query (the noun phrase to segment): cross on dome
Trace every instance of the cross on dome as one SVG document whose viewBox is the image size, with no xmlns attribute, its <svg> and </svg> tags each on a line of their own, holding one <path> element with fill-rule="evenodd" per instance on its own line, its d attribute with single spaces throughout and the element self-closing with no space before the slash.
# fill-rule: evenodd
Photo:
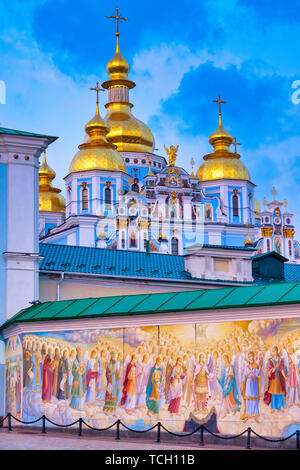
<svg viewBox="0 0 300 470">
<path fill-rule="evenodd" d="M 221 104 L 225 104 L 227 103 L 226 101 L 222 101 L 220 95 L 218 95 L 218 100 L 212 100 L 212 102 L 214 102 L 218 103 L 219 107 L 219 125 L 221 125 L 222 124 L 221 119 Z"/>
<path fill-rule="evenodd" d="M 120 8 L 116 7 L 116 16 L 108 15 L 107 14 L 107 18 L 115 20 L 116 22 L 117 29 L 115 35 L 118 37 L 120 35 L 119 30 L 119 21 L 123 21 L 121 20 L 127 21 L 127 19 L 128 18 L 119 16 L 119 9 Z"/>
</svg>

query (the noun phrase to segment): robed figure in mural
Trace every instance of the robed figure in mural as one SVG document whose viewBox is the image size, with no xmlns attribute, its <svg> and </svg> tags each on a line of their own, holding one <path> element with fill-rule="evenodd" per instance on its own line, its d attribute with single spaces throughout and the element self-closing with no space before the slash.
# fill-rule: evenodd
<svg viewBox="0 0 300 470">
<path fill-rule="evenodd" d="M 280 357 L 278 347 L 273 345 L 272 352 L 272 357 L 270 357 L 267 366 L 267 372 L 268 382 L 267 389 L 264 396 L 264 401 L 271 409 L 271 411 L 279 411 L 283 410 L 286 406 L 286 381 L 287 379 L 284 368 L 284 360 Z"/>
<path fill-rule="evenodd" d="M 48 353 L 44 360 L 42 372 L 42 402 L 51 402 L 52 397 L 54 388 L 55 376 L 55 364 L 53 355 L 52 348 L 48 348 Z"/>
<path fill-rule="evenodd" d="M 57 398 L 61 400 L 70 398 L 69 397 L 69 366 L 66 348 L 63 352 L 63 356 L 60 360 L 58 368 L 58 393 Z"/>
<path fill-rule="evenodd" d="M 119 377 L 120 370 L 119 369 L 119 364 L 117 358 L 116 352 L 112 351 L 111 354 L 111 358 L 107 366 L 106 371 L 106 377 L 107 383 L 106 390 L 105 403 L 103 409 L 103 411 L 107 413 L 114 414 L 116 410 L 117 400 L 117 381 Z"/>
<path fill-rule="evenodd" d="M 258 422 L 259 412 L 260 384 L 261 371 L 255 360 L 255 355 L 254 351 L 248 351 L 248 361 L 245 367 L 242 378 L 241 391 L 243 401 L 241 414 L 240 418 L 246 420 L 250 418 L 254 418 Z"/>
<path fill-rule="evenodd" d="M 73 379 L 71 391 L 71 398 L 70 407 L 74 409 L 82 409 L 82 403 L 85 391 L 85 365 L 82 359 L 82 350 L 80 346 L 77 346 L 76 351 L 76 357 L 73 363 L 72 368 L 72 373 Z"/>
<path fill-rule="evenodd" d="M 236 374 L 233 366 L 231 362 L 230 354 L 224 354 L 223 356 L 224 368 L 222 376 L 219 382 L 222 388 L 222 406 L 221 404 L 222 416 L 224 417 L 229 414 L 234 414 L 240 410 L 240 402 L 238 398 L 238 391 L 236 381 Z"/>
<path fill-rule="evenodd" d="M 208 399 L 210 395 L 209 381 L 210 375 L 208 368 L 205 362 L 205 356 L 204 352 L 199 354 L 198 364 L 196 364 L 194 372 L 194 398 L 196 407 L 196 411 L 201 411 L 205 412 L 207 409 Z"/>
<path fill-rule="evenodd" d="M 146 391 L 146 403 L 148 410 L 148 415 L 157 415 L 158 417 L 160 407 L 161 395 L 160 384 L 161 386 L 162 374 L 161 362 L 160 358 L 157 358 L 155 364 L 152 368 L 150 374 L 148 383 Z"/>
<path fill-rule="evenodd" d="M 136 354 L 132 354 L 130 362 L 127 366 L 125 374 L 125 377 L 123 385 L 123 392 L 121 401 L 121 405 L 125 407 L 126 411 L 130 414 L 134 411 L 136 403 L 137 394 L 136 385 L 137 374 L 136 367 L 137 358 Z"/>
<path fill-rule="evenodd" d="M 183 387 L 186 377 L 183 372 L 182 363 L 182 358 L 178 357 L 170 378 L 170 384 L 168 394 L 168 400 L 169 404 L 168 411 L 172 414 L 179 414 L 180 406 L 181 399 L 183 395 Z"/>
<path fill-rule="evenodd" d="M 96 357 L 96 350 L 92 350 L 90 356 L 90 358 L 87 364 L 86 371 L 86 391 L 87 389 L 85 401 L 87 403 L 91 403 L 95 402 L 96 398 L 96 386 L 98 378 L 98 372 L 99 364 Z"/>
</svg>

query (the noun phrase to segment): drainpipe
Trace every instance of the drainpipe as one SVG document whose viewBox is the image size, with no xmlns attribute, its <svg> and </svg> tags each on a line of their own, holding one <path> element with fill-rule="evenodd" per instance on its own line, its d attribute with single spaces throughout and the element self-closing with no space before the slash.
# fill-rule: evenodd
<svg viewBox="0 0 300 470">
<path fill-rule="evenodd" d="M 59 301 L 60 299 L 60 284 L 63 282 L 65 273 L 63 271 L 60 276 L 60 278 L 57 284 L 57 299 L 55 300 Z"/>
</svg>

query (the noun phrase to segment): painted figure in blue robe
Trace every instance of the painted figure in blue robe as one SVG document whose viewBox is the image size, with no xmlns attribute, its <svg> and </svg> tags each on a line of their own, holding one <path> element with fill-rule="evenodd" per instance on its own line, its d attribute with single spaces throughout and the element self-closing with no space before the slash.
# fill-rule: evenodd
<svg viewBox="0 0 300 470">
<path fill-rule="evenodd" d="M 223 357 L 224 368 L 223 373 L 219 382 L 222 388 L 222 395 L 221 416 L 224 417 L 229 414 L 236 414 L 236 412 L 240 410 L 240 402 L 238 398 L 238 392 L 235 375 L 235 371 L 233 366 L 231 362 L 231 358 L 229 354 L 225 353 Z"/>
<path fill-rule="evenodd" d="M 99 359 L 98 364 L 98 378 L 96 388 L 96 399 L 100 401 L 105 401 L 106 391 L 106 385 L 107 381 L 106 376 L 106 367 L 107 365 L 106 352 L 105 350 L 101 350 Z"/>
<path fill-rule="evenodd" d="M 122 353 L 118 353 L 117 359 L 118 365 L 118 369 L 119 371 L 116 383 L 117 391 L 117 405 L 120 405 L 122 396 L 122 386 L 123 386 L 122 382 L 122 378 L 123 372 L 122 374 L 123 362 L 123 358 Z"/>
<path fill-rule="evenodd" d="M 160 410 L 161 390 L 162 370 L 160 366 L 161 362 L 160 358 L 157 358 L 155 364 L 152 368 L 150 374 L 148 383 L 146 391 L 146 403 L 148 410 L 148 414 L 154 415 L 158 415 Z"/>
<path fill-rule="evenodd" d="M 241 413 L 241 419 L 246 420 L 250 418 L 254 418 L 258 423 L 259 411 L 260 385 L 260 381 L 261 371 L 259 367 L 255 361 L 255 355 L 254 351 L 248 351 L 248 361 L 245 367 L 243 372 L 241 389 L 243 401 L 243 405 Z"/>
<path fill-rule="evenodd" d="M 35 344 L 33 343 L 32 349 L 31 360 L 32 367 L 31 371 L 33 375 L 33 379 L 30 382 L 29 386 L 30 390 L 36 392 L 40 392 L 42 387 L 42 379 L 43 361 L 42 357 L 41 346 L 39 342 Z"/>
<path fill-rule="evenodd" d="M 79 345 L 76 349 L 76 357 L 73 363 L 72 370 L 73 382 L 72 380 L 71 396 L 70 407 L 77 409 L 81 409 L 83 404 L 83 399 L 85 391 L 85 367 L 84 363 L 82 359 L 82 350 Z"/>
</svg>

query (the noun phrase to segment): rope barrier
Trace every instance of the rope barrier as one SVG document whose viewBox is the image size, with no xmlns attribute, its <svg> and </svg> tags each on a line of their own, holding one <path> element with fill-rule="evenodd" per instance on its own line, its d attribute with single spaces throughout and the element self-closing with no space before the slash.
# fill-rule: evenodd
<svg viewBox="0 0 300 470">
<path fill-rule="evenodd" d="M 138 433 L 145 433 L 154 429 L 157 428 L 157 442 L 160 442 L 161 436 L 161 428 L 169 434 L 178 437 L 188 437 L 200 431 L 200 445 L 204 447 L 204 430 L 211 435 L 220 439 L 227 440 L 238 438 L 247 433 L 247 444 L 246 449 L 251 449 L 250 443 L 251 439 L 251 432 L 260 439 L 269 442 L 277 443 L 286 441 L 295 436 L 296 436 L 296 448 L 300 451 L 300 430 L 297 430 L 287 437 L 278 439 L 273 439 L 262 436 L 254 431 L 251 427 L 248 428 L 239 434 L 231 436 L 222 436 L 211 431 L 202 424 L 193 431 L 188 433 L 176 433 L 168 429 L 159 422 L 145 430 L 137 430 L 129 427 L 119 420 L 119 419 L 109 426 L 105 428 L 97 428 L 90 425 L 80 418 L 72 423 L 62 425 L 55 423 L 50 419 L 44 415 L 37 419 L 32 421 L 23 421 L 9 413 L 5 417 L 0 420 L 0 424 L 4 422 L 8 419 L 8 430 L 12 432 L 11 422 L 11 418 L 22 424 L 28 425 L 29 424 L 34 424 L 42 420 L 42 433 L 46 433 L 45 426 L 45 422 L 47 421 L 53 425 L 58 427 L 65 428 L 70 427 L 78 423 L 79 423 L 79 436 L 82 436 L 82 426 L 83 424 L 90 429 L 97 431 L 106 431 L 116 426 L 117 433 L 116 440 L 120 440 L 120 426 L 123 426 L 127 431 Z"/>
<path fill-rule="evenodd" d="M 116 421 L 111 425 L 105 428 L 96 428 L 92 426 L 91 426 L 83 420 L 82 419 L 82 423 L 86 425 L 89 428 L 96 431 L 105 431 L 110 429 L 115 426 L 118 422 L 119 421 Z"/>
</svg>

